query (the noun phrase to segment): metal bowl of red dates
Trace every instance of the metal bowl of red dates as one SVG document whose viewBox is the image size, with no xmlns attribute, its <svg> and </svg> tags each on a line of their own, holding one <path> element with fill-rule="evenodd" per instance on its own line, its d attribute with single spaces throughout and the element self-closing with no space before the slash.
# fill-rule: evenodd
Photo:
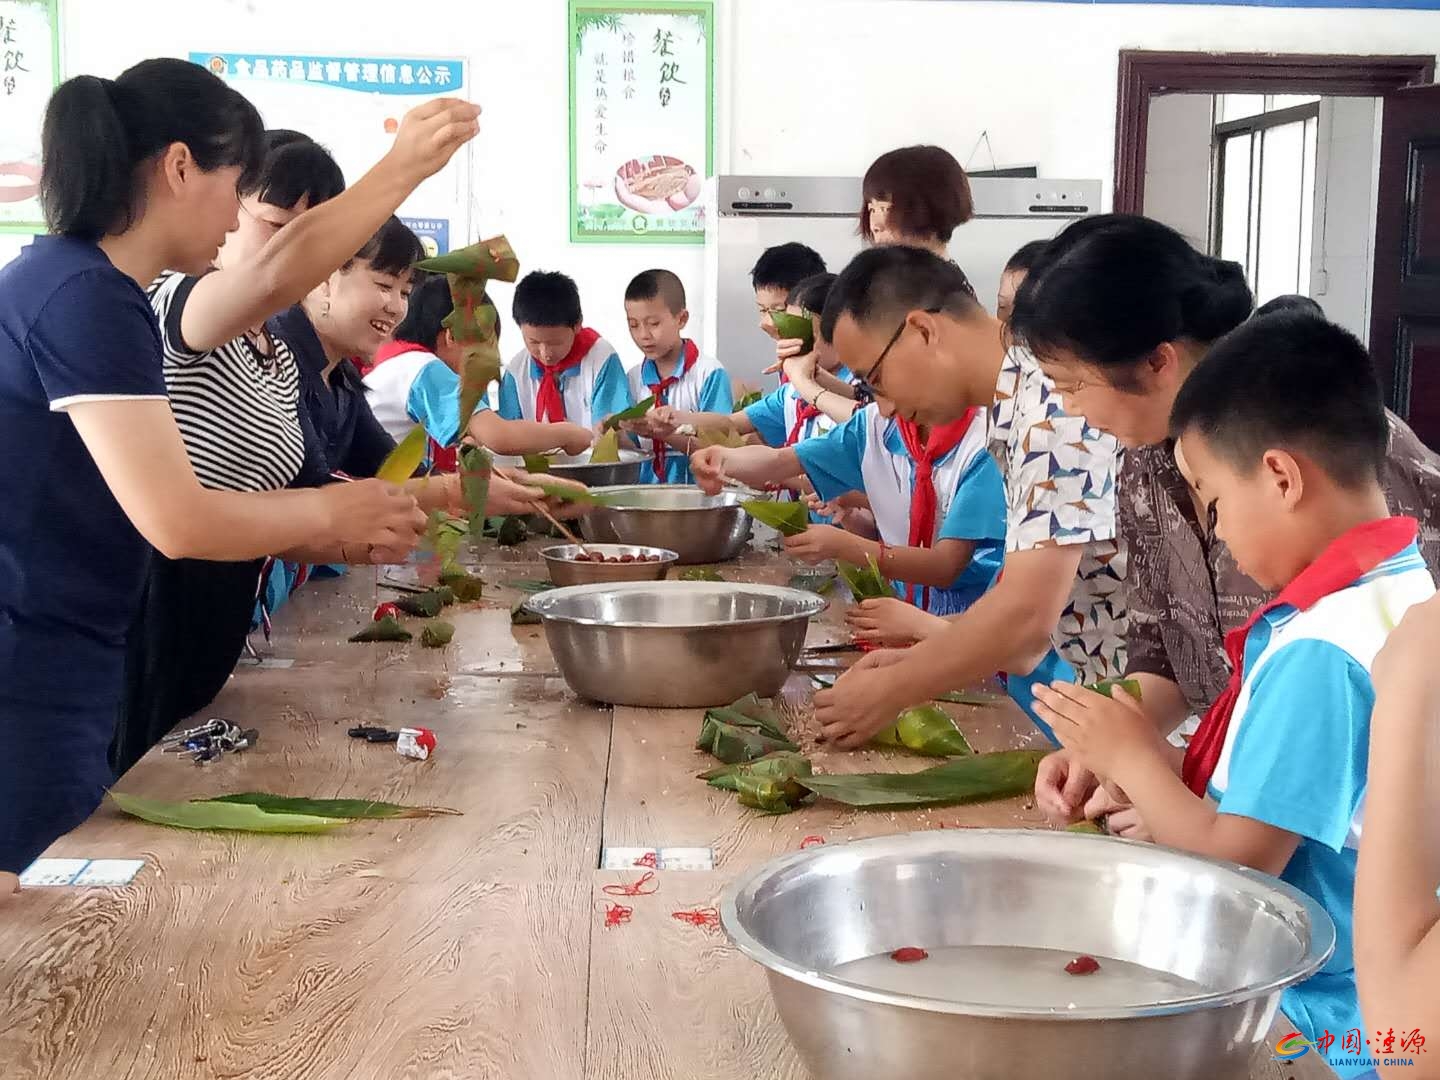
<svg viewBox="0 0 1440 1080">
<path fill-rule="evenodd" d="M 677 553 L 668 549 L 621 544 L 587 543 L 583 549 L 576 545 L 562 545 L 545 548 L 540 552 L 547 565 L 551 580 L 558 586 L 627 581 L 651 581 L 664 579 L 667 572 L 678 560 Z"/>
</svg>

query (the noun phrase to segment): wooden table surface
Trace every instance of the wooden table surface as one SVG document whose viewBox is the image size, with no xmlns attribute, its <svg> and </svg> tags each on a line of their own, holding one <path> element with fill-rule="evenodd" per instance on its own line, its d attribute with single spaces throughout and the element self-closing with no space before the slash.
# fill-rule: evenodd
<svg viewBox="0 0 1440 1080">
<path fill-rule="evenodd" d="M 30 888 L 0 908 L 0 1076 L 11 1078 L 320 1080 L 437 1080 L 441 1078 L 713 1080 L 808 1077 L 779 1024 L 760 969 L 729 947 L 723 933 L 674 920 L 672 911 L 712 906 L 733 877 L 815 835 L 834 840 L 953 825 L 1042 826 L 1029 798 L 939 811 L 856 812 L 824 802 L 776 819 L 751 812 L 693 778 L 711 760 L 693 750 L 700 711 L 611 710 L 578 701 L 555 674 L 540 628 L 510 626 L 511 580 L 545 576 L 532 545 L 490 552 L 481 572 L 494 587 L 484 604 L 448 614 L 458 631 L 449 649 L 346 643 L 385 592 L 372 572 L 306 586 L 279 618 L 270 652 L 293 667 L 242 667 L 209 712 L 261 729 L 257 747 L 202 767 L 153 751 L 119 782 L 120 790 L 168 800 L 244 791 L 368 798 L 458 808 L 464 816 L 355 824 L 330 835 L 287 837 L 177 831 L 126 818 L 108 803 L 46 853 L 53 857 L 144 858 L 146 867 L 126 888 Z M 712 847 L 715 870 L 660 872 L 658 893 L 627 900 L 631 922 L 607 929 L 605 884 L 635 880 L 637 873 L 598 870 L 603 847 Z M 1032 744 L 1037 737 L 1016 710 L 955 710 L 977 750 Z M 361 722 L 434 729 L 440 747 L 425 764 L 347 737 L 346 728 Z M 722 569 L 728 579 L 784 582 L 793 569 L 777 555 L 754 552 Z M 817 753 L 822 771 L 924 767 L 925 762 L 876 753 Z M 1258 1056 L 1253 1080 L 1310 1080 L 1331 1075 L 1312 1055 L 1284 1067 Z M 812 625 L 811 644 L 838 639 L 842 600 Z M 786 696 L 803 701 L 805 681 L 797 676 Z"/>
</svg>

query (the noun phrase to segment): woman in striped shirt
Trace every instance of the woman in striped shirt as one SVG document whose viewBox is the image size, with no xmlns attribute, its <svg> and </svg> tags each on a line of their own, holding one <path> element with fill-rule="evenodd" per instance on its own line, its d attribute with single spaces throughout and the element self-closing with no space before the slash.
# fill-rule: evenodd
<svg viewBox="0 0 1440 1080">
<path fill-rule="evenodd" d="M 391 151 L 349 191 L 331 155 L 309 138 L 294 132 L 268 132 L 265 160 L 254 188 L 241 193 L 238 227 L 227 236 L 210 272 L 197 277 L 168 271 L 153 283 L 148 294 L 161 326 L 166 386 L 196 477 L 205 488 L 230 491 L 284 490 L 302 473 L 307 451 L 299 407 L 299 372 L 288 344 L 265 328 L 265 319 L 288 307 L 347 261 L 422 180 L 438 171 L 465 141 L 460 103 L 439 101 L 418 107 L 405 117 Z M 164 559 L 153 558 L 139 616 L 128 639 L 125 694 L 112 751 L 112 765 L 122 773 L 179 721 L 206 706 L 217 695 L 242 652 L 256 598 L 260 561 L 224 563 Z M 326 547 L 284 552 L 296 561 L 358 563 L 397 561 L 406 553 Z"/>
</svg>

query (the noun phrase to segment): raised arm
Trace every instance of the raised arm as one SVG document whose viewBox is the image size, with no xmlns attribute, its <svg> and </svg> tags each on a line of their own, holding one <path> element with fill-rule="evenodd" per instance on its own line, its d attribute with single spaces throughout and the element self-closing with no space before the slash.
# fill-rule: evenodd
<svg viewBox="0 0 1440 1080">
<path fill-rule="evenodd" d="M 253 258 L 207 274 L 196 283 L 183 310 L 180 327 L 185 346 L 195 352 L 209 351 L 297 302 L 356 253 L 420 182 L 442 169 L 457 150 L 477 134 L 479 107 L 451 97 L 423 103 L 406 114 L 391 150 L 353 186 L 334 199 L 304 213 L 278 231 Z"/>
</svg>

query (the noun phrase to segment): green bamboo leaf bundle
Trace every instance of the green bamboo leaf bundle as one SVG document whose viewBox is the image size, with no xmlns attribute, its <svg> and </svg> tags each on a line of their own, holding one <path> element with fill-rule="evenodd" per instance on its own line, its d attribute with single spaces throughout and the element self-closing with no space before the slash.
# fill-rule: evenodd
<svg viewBox="0 0 1440 1080">
<path fill-rule="evenodd" d="M 462 496 L 468 513 L 467 524 L 472 547 L 477 548 L 483 537 L 485 517 L 484 512 L 488 497 L 493 458 L 485 448 L 470 446 L 461 446 L 458 457 Z"/>
<path fill-rule="evenodd" d="M 739 790 L 738 781 L 742 775 L 776 778 L 789 778 L 812 775 L 812 766 L 810 760 L 797 752 L 781 750 L 754 761 L 723 765 L 699 774 L 697 778 L 704 780 L 712 787 L 733 792 Z"/>
<path fill-rule="evenodd" d="M 862 568 L 846 562 L 837 562 L 837 570 L 848 586 L 855 601 L 895 596 L 892 585 L 881 573 L 873 555 L 868 557 L 868 565 Z"/>
<path fill-rule="evenodd" d="M 421 645 L 426 648 L 442 648 L 449 645 L 453 640 L 455 629 L 452 623 L 442 620 L 436 620 L 423 627 L 421 634 Z"/>
<path fill-rule="evenodd" d="M 1136 701 L 1142 701 L 1142 690 L 1140 685 L 1136 680 L 1111 678 L 1102 680 L 1092 684 L 1088 684 L 1085 688 L 1106 697 L 1113 697 L 1113 691 L 1117 686 Z"/>
<path fill-rule="evenodd" d="M 788 741 L 788 731 L 772 703 L 751 692 L 728 706 L 709 708 L 706 715 L 736 726 L 754 728 L 774 738 Z"/>
<path fill-rule="evenodd" d="M 468 529 L 466 523 L 452 517 L 441 510 L 434 510 L 429 514 L 423 547 L 439 565 L 439 572 L 442 577 L 447 573 L 458 570 L 458 557 L 460 548 Z"/>
<path fill-rule="evenodd" d="M 760 401 L 764 395 L 761 390 L 742 386 L 743 392 L 735 404 L 734 411 L 739 412 Z"/>
<path fill-rule="evenodd" d="M 968 742 L 946 713 L 933 705 L 925 705 L 906 710 L 897 718 L 897 722 L 874 737 L 871 743 L 899 747 L 927 756 L 959 756 L 974 753 Z"/>
<path fill-rule="evenodd" d="M 376 643 L 385 642 L 404 643 L 412 640 L 412 634 L 401 625 L 393 615 L 386 615 L 378 621 L 374 621 L 349 638 L 350 643 Z"/>
<path fill-rule="evenodd" d="M 884 773 L 811 776 L 798 782 L 821 797 L 855 807 L 879 809 L 958 804 L 1007 798 L 1032 791 L 1039 763 L 1048 751 L 1013 750 L 962 757 L 920 772 L 911 774 Z"/>
<path fill-rule="evenodd" d="M 809 516 L 805 505 L 800 502 L 781 502 L 773 500 L 749 500 L 742 503 L 742 507 L 752 518 L 778 531 L 784 536 L 795 536 L 805 532 L 809 526 Z"/>
<path fill-rule="evenodd" d="M 391 484 L 400 485 L 414 476 L 423 463 L 428 443 L 428 435 L 423 425 L 417 423 L 384 459 L 376 474 L 377 478 Z"/>
<path fill-rule="evenodd" d="M 485 582 L 479 577 L 458 568 L 452 568 L 442 572 L 440 579 L 442 585 L 451 589 L 459 603 L 473 603 L 482 599 Z"/>
<path fill-rule="evenodd" d="M 453 588 L 444 585 L 440 585 L 430 591 L 440 599 L 442 607 L 448 607 L 454 605 L 457 599 Z"/>
<path fill-rule="evenodd" d="M 622 422 L 637 420 L 643 418 L 655 404 L 655 397 L 652 395 L 627 408 L 613 414 L 604 421 L 602 429 L 606 432 L 614 432 Z M 592 463 L 594 459 L 592 454 Z"/>
<path fill-rule="evenodd" d="M 678 580 L 689 581 L 722 582 L 726 579 L 713 567 L 688 567 L 680 572 Z"/>
<path fill-rule="evenodd" d="M 435 589 L 423 593 L 401 596 L 394 601 L 395 606 L 402 612 L 411 616 L 423 618 L 434 618 L 439 615 L 444 605 L 442 595 Z M 451 588 L 450 593 L 453 598 L 454 592 Z"/>
<path fill-rule="evenodd" d="M 707 714 L 696 744 L 696 749 L 708 752 L 721 761 L 730 764 L 755 760 L 777 751 L 796 751 L 799 747 L 785 739 L 775 738 L 758 729 L 732 725 Z"/>
<path fill-rule="evenodd" d="M 429 272 L 513 283 L 518 279 L 519 261 L 507 239 L 502 235 L 455 250 L 446 254 L 418 262 L 415 267 Z"/>
<path fill-rule="evenodd" d="M 613 430 L 608 430 L 597 439 L 591 449 L 590 464 L 616 464 L 620 463 L 619 440 L 617 432 Z"/>
<path fill-rule="evenodd" d="M 810 571 L 802 571 L 794 574 L 787 583 L 789 587 L 812 592 L 818 595 L 826 595 L 833 591 L 838 575 L 832 572 Z"/>
<path fill-rule="evenodd" d="M 285 814 L 306 814 L 314 816 L 353 819 L 418 818 L 436 816 L 462 816 L 460 811 L 444 807 L 413 806 L 361 799 L 314 799 L 276 795 L 267 793 L 250 792 L 219 796 L 209 800 L 194 800 L 187 806 L 197 803 L 223 803 L 253 805 L 268 813 Z"/>
<path fill-rule="evenodd" d="M 771 317 L 781 340 L 798 339 L 803 343 L 804 352 L 812 351 L 814 342 L 814 323 L 809 315 L 796 316 L 785 312 L 774 312 Z"/>
</svg>

